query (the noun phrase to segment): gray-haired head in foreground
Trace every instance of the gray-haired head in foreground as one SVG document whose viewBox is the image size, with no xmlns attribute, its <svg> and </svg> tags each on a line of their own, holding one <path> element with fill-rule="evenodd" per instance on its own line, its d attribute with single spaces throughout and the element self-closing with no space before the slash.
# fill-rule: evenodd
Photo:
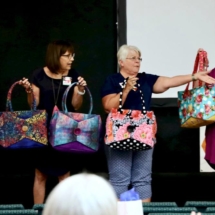
<svg viewBox="0 0 215 215">
<path fill-rule="evenodd" d="M 119 62 L 121 60 L 123 61 L 127 58 L 129 51 L 134 51 L 138 53 L 140 57 L 141 55 L 141 51 L 136 46 L 126 45 L 122 45 L 119 49 L 117 53 L 118 65 L 120 65 Z"/>
<path fill-rule="evenodd" d="M 117 198 L 115 193 L 112 187 L 107 180 L 101 177 L 94 174 L 83 173 L 74 175 L 64 180 L 57 185 L 53 190 L 48 197 L 43 211 L 43 215 L 96 215 L 117 215 Z"/>
</svg>

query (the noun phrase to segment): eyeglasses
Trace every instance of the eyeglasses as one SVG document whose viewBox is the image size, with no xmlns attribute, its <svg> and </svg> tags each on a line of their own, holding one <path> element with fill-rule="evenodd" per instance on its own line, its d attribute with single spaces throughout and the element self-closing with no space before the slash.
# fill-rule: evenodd
<svg viewBox="0 0 215 215">
<path fill-rule="evenodd" d="M 133 61 L 139 60 L 141 63 L 142 59 L 143 58 L 137 57 L 139 58 L 135 57 L 130 57 L 132 58 L 125 58 L 127 59 L 131 59 Z"/>
<path fill-rule="evenodd" d="M 74 59 L 75 55 L 75 53 L 71 54 L 68 54 L 60 55 L 66 57 L 69 59 L 73 59 L 72 58 Z"/>
</svg>

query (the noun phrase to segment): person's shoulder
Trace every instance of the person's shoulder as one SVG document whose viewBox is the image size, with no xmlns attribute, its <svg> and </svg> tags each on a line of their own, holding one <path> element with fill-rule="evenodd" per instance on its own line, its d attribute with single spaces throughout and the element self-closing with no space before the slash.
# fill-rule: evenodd
<svg viewBox="0 0 215 215">
<path fill-rule="evenodd" d="M 43 68 L 35 68 L 37 69 L 33 70 L 29 78 L 30 81 L 36 85 L 44 78 L 45 74 L 45 72 Z"/>
<path fill-rule="evenodd" d="M 148 73 L 144 72 L 140 73 L 139 72 L 138 76 L 140 80 L 141 83 L 147 83 L 152 86 L 153 86 L 155 82 L 156 82 L 159 77 L 158 75 Z"/>
<path fill-rule="evenodd" d="M 34 69 L 32 73 L 36 75 L 42 74 L 44 71 L 44 69 L 40 67 L 41 68 L 38 68 Z"/>
<path fill-rule="evenodd" d="M 111 79 L 115 80 L 120 79 L 121 75 L 118 73 L 112 73 L 114 74 L 110 74 L 106 76 L 106 79 Z"/>
<path fill-rule="evenodd" d="M 101 87 L 101 97 L 103 97 L 110 94 L 116 93 L 121 89 L 120 82 L 124 81 L 122 80 L 122 76 L 118 73 L 112 73 L 114 74 L 109 74 L 109 75 L 105 77 L 105 80 L 102 86 Z"/>
<path fill-rule="evenodd" d="M 120 73 L 112 73 L 114 74 L 110 74 L 106 76 L 104 80 L 105 80 L 104 84 L 106 85 L 115 86 L 119 84 L 119 82 L 122 82 L 124 78 L 122 77 Z"/>
<path fill-rule="evenodd" d="M 34 77 L 39 77 L 44 76 L 44 72 L 45 73 L 43 68 L 39 67 L 41 68 L 35 68 L 37 69 L 33 70 L 32 75 Z"/>
<path fill-rule="evenodd" d="M 159 76 L 155 74 L 145 73 L 147 72 L 141 72 L 143 73 L 139 73 L 138 76 L 139 78 L 150 79 L 157 79 Z"/>
<path fill-rule="evenodd" d="M 145 72 L 142 72 L 137 74 L 141 77 L 145 77 L 156 76 L 160 77 L 158 75 Z"/>
</svg>

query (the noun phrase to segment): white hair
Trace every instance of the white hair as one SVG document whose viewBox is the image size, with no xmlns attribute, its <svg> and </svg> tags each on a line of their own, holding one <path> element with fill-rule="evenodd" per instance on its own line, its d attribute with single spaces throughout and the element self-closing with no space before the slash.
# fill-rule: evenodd
<svg viewBox="0 0 215 215">
<path fill-rule="evenodd" d="M 53 190 L 48 197 L 43 210 L 43 215 L 90 215 L 88 214 L 97 215 L 117 215 L 117 197 L 111 185 L 103 178 L 94 174 L 81 173 L 72 176 L 64 180 L 57 185 Z"/>
<path fill-rule="evenodd" d="M 140 56 L 141 56 L 141 52 L 136 46 L 126 45 L 122 45 L 119 49 L 117 53 L 118 64 L 120 65 L 119 62 L 120 60 L 124 61 L 128 55 L 129 51 L 134 51 L 138 53 L 139 55 Z"/>
</svg>

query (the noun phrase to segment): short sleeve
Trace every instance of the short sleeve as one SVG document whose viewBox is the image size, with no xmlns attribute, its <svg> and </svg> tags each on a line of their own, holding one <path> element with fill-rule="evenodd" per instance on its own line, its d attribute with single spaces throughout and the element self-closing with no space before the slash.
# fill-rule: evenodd
<svg viewBox="0 0 215 215">
<path fill-rule="evenodd" d="M 38 69 L 34 70 L 29 78 L 29 81 L 33 84 L 39 88 L 40 88 L 40 79 L 43 77 L 40 77 L 42 72 L 42 69 Z"/>
<path fill-rule="evenodd" d="M 153 89 L 153 87 L 155 83 L 159 77 L 159 76 L 152 74 L 146 74 L 146 80 L 150 87 L 151 88 Z"/>
<path fill-rule="evenodd" d="M 119 79 L 118 75 L 110 75 L 112 76 L 108 76 L 105 80 L 101 89 L 101 96 L 102 98 L 107 95 L 112 94 L 116 94 L 120 92 L 122 90 L 119 84 Z"/>
</svg>

